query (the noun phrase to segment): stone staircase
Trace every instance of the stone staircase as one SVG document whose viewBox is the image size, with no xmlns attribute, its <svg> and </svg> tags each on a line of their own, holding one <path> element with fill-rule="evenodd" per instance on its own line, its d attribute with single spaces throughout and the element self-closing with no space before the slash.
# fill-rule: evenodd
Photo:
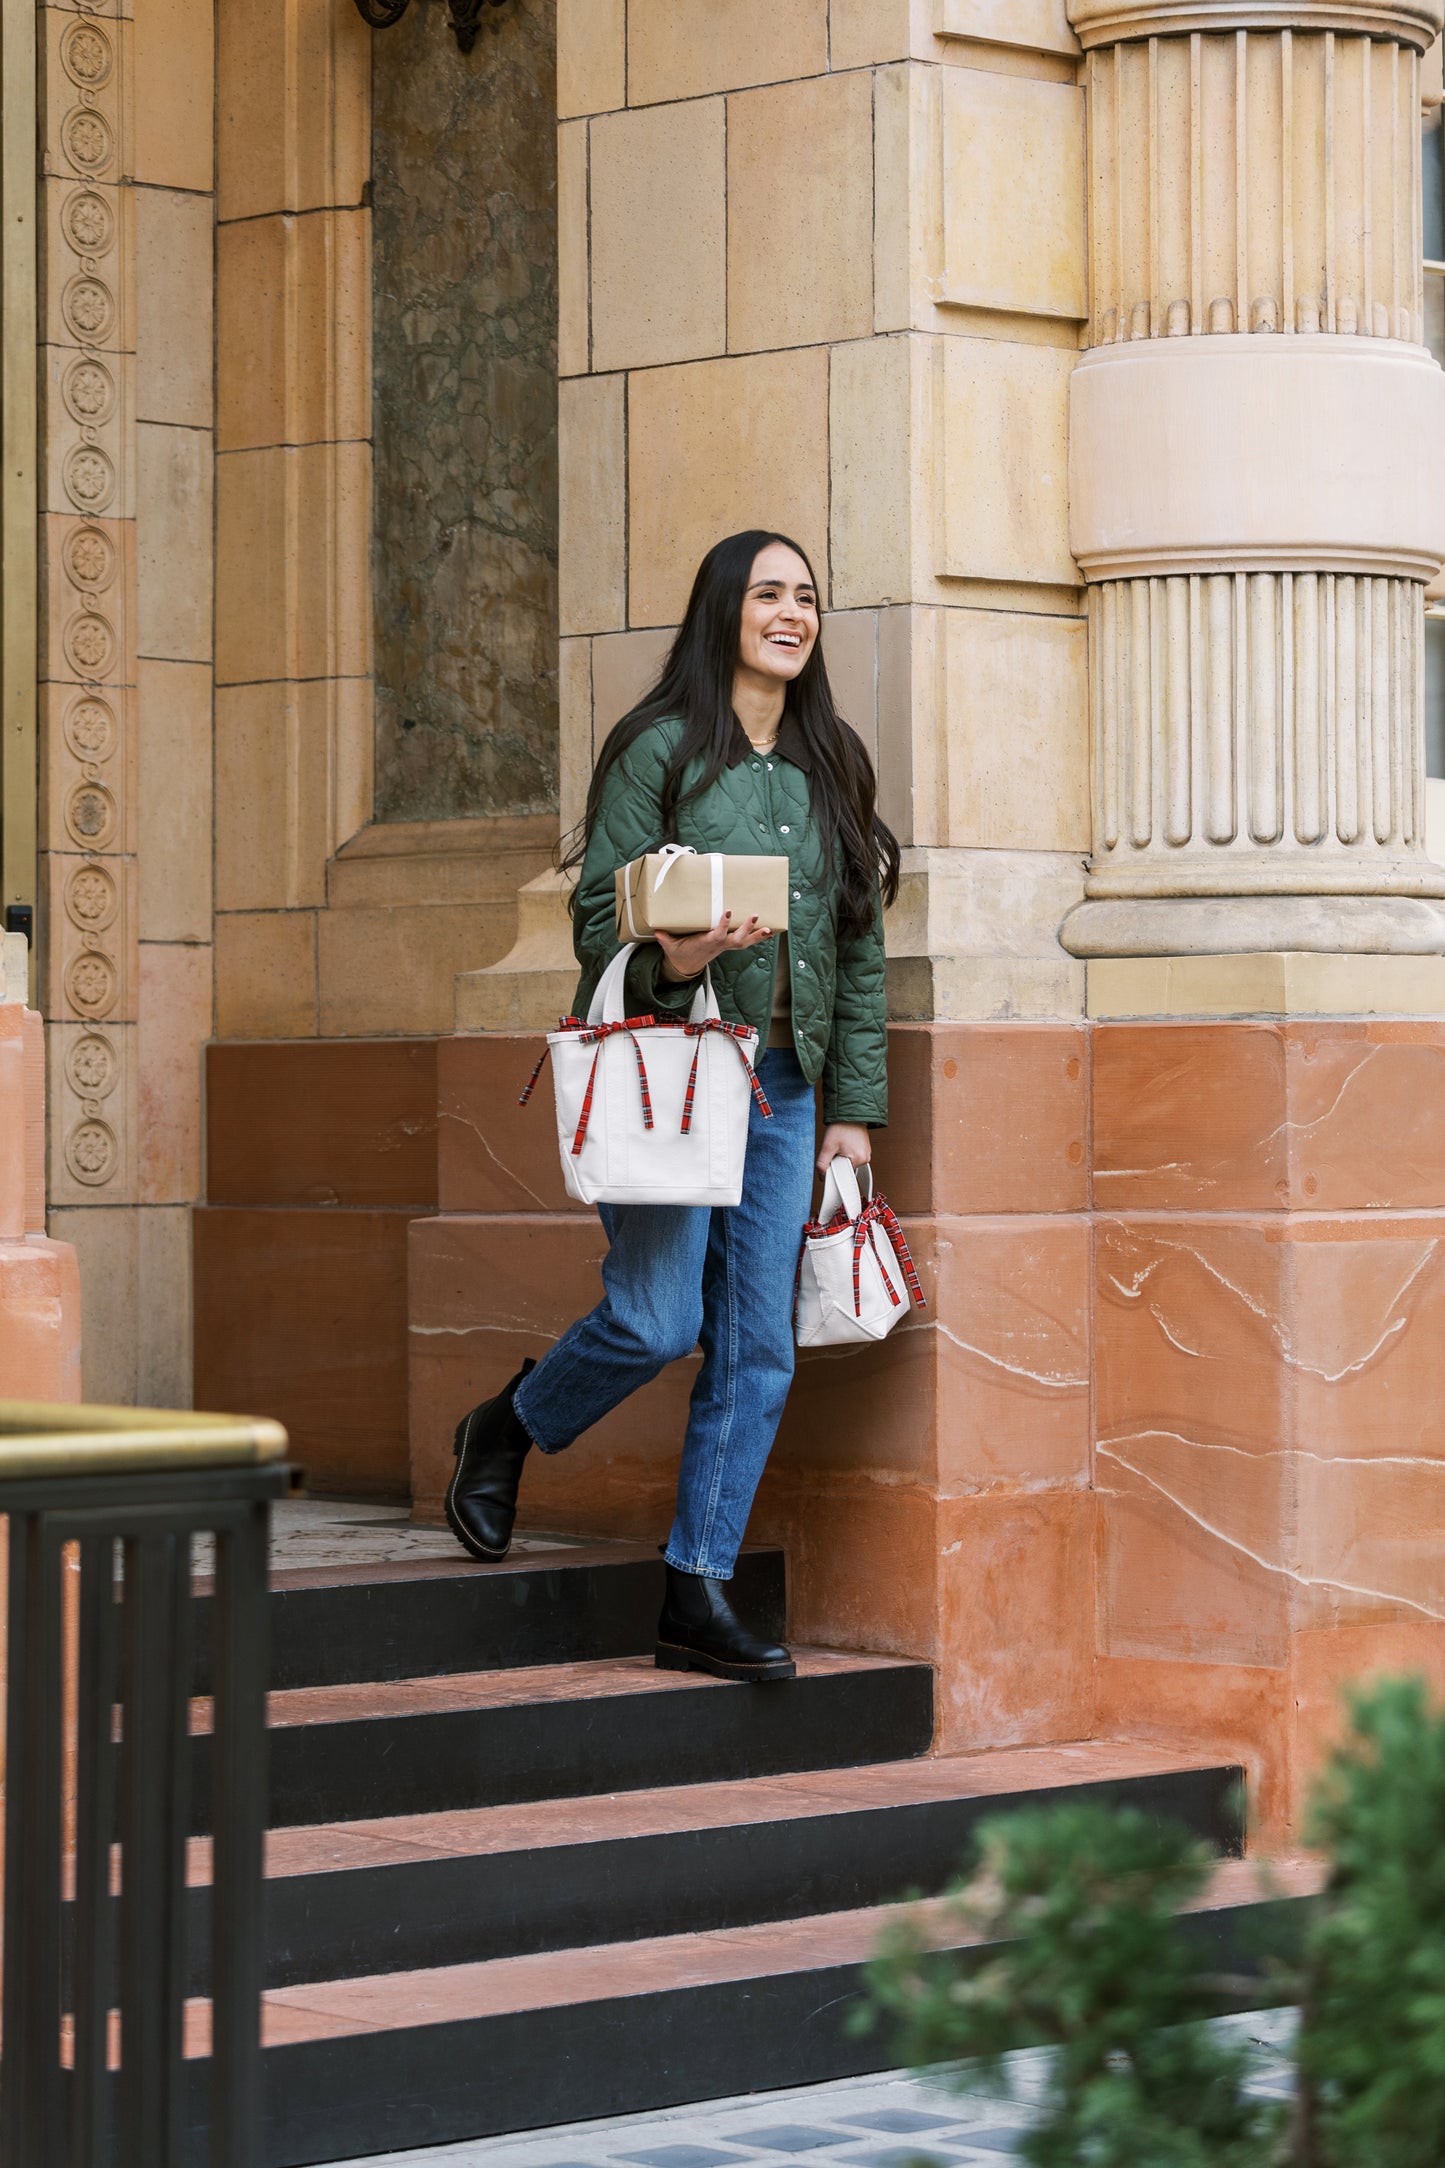
<svg viewBox="0 0 1445 2168">
<path fill-rule="evenodd" d="M 946 1886 L 981 1815 L 1042 1795 L 1102 1795 L 1184 1819 L 1227 1853 L 1239 1851 L 1238 1772 L 1127 1744 L 1084 1744 L 931 1760 L 932 1673 L 911 1661 L 802 1649 L 797 1681 L 758 1689 L 654 1670 L 650 1656 L 662 1571 L 651 1549 L 530 1539 L 526 1551 L 493 1568 L 443 1554 L 275 1573 L 265 2027 L 268 2168 L 284 2168 L 886 2068 L 887 2041 L 848 2034 L 846 2015 L 890 1901 Z M 207 1748 L 202 1700 L 196 1705 L 192 2054 L 206 2052 L 204 1909 Z M 739 1566 L 741 1600 L 770 1632 L 784 1627 L 784 1564 L 779 1552 L 748 1551 Z M 1211 1932 L 1228 1933 L 1253 1889 L 1225 1885 Z M 204 2118 L 204 2061 L 193 2062 L 195 2137 Z"/>
</svg>

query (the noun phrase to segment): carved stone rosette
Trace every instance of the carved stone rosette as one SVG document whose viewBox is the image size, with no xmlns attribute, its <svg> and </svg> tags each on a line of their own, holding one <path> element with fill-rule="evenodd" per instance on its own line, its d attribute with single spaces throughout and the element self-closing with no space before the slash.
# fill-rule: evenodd
<svg viewBox="0 0 1445 2168">
<path fill-rule="evenodd" d="M 1071 411 L 1071 543 L 1089 585 L 1095 838 L 1084 901 L 1060 937 L 1082 957 L 1283 950 L 1445 952 L 1445 875 L 1424 854 L 1423 586 L 1445 555 L 1445 378 L 1422 344 L 1420 53 L 1441 28 L 1438 4 L 1141 4 L 1141 0 L 1073 0 L 1069 16 L 1087 53 L 1091 276 L 1089 346 L 1073 376 Z"/>
<path fill-rule="evenodd" d="M 43 982 L 52 1067 L 51 1197 L 54 1202 L 130 1202 L 135 1196 L 136 808 L 133 316 L 134 262 L 127 151 L 131 27 L 109 0 L 43 11 L 43 284 L 41 816 L 44 859 Z"/>
</svg>

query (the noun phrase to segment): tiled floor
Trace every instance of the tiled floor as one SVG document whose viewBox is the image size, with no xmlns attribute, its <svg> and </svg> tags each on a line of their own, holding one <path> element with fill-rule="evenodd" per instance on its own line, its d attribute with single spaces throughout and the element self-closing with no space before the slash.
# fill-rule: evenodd
<svg viewBox="0 0 1445 2168">
<path fill-rule="evenodd" d="M 968 2085 L 965 2071 L 954 2089 L 941 2072 L 918 2075 L 891 2073 L 795 2090 L 686 2105 L 670 2110 L 368 2158 L 363 2168 L 906 2168 L 922 2158 L 952 2168 L 994 2168 L 1014 2154 L 1044 2080 L 1044 2057 L 1028 2051 L 1009 2059 L 1013 2098 L 1001 2099 Z M 1255 2089 L 1274 2098 L 1288 2095 L 1292 2012 L 1257 2013 L 1221 2022 L 1253 2042 L 1256 2060 Z M 334 2163 L 331 2168 L 362 2168 L 362 2163 Z"/>
</svg>

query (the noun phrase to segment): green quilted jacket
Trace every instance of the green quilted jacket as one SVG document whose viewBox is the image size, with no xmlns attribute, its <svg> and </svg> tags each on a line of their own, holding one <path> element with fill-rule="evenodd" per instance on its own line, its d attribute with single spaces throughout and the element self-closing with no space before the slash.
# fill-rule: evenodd
<svg viewBox="0 0 1445 2168">
<path fill-rule="evenodd" d="M 789 941 L 793 1035 L 798 1059 L 810 1082 L 822 1078 L 824 1119 L 882 1126 L 887 1118 L 884 950 L 881 907 L 862 936 L 840 937 L 837 928 L 839 890 L 835 870 L 826 866 L 810 805 L 807 751 L 795 724 L 785 715 L 775 750 L 759 756 L 739 725 L 733 759 L 706 793 L 679 808 L 676 841 L 704 852 L 788 857 L 791 875 Z M 660 789 L 683 724 L 670 719 L 646 728 L 608 774 L 575 899 L 574 944 L 582 972 L 575 1002 L 576 1014 L 585 1015 L 598 979 L 620 946 L 615 927 L 615 869 L 664 843 Z M 713 982 L 723 1018 L 754 1028 L 766 1046 L 781 935 L 753 949 L 725 955 L 712 965 Z M 641 943 L 627 971 L 628 1013 L 685 1014 L 697 985 L 667 980 L 658 944 Z"/>
</svg>

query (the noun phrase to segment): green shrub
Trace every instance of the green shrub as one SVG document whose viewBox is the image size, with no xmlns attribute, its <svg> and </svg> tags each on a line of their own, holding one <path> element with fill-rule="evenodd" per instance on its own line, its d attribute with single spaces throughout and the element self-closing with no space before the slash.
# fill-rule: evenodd
<svg viewBox="0 0 1445 2168">
<path fill-rule="evenodd" d="M 1215 1861 L 1187 1830 L 1131 1810 L 1069 1804 L 995 1817 L 980 1827 L 973 1875 L 949 1900 L 941 1923 L 914 1912 L 894 1927 L 869 1970 L 869 2021 L 891 2020 L 905 2063 L 973 2063 L 969 2078 L 1008 2091 L 1007 2051 L 1040 2043 L 1054 2049 L 1038 2121 L 1020 2151 L 1032 2168 L 1445 2168 L 1445 1714 L 1432 1710 L 1421 1680 L 1387 1680 L 1350 1696 L 1350 1728 L 1317 1787 L 1308 1834 L 1329 1861 L 1328 1883 L 1312 1914 L 1297 1972 L 1276 1976 L 1274 1998 L 1300 2004 L 1297 2100 L 1288 2111 L 1247 2096 L 1248 2051 L 1202 2022 L 1219 2010 L 1223 1983 L 1208 1974 L 1178 1914 L 1204 1888 Z M 939 1950 L 952 1927 L 965 1947 Z"/>
<path fill-rule="evenodd" d="M 979 1829 L 979 1870 L 950 1906 L 951 1923 L 992 1948 L 936 1952 L 919 1914 L 899 1922 L 869 1972 L 874 2008 L 899 2023 L 902 2058 L 912 2064 L 972 2060 L 984 2081 L 1006 2091 L 1005 2053 L 1025 2043 L 1054 2047 L 1040 2121 L 1021 2147 L 1020 2157 L 1037 2168 L 1259 2168 L 1269 2159 L 1280 2110 L 1246 2097 L 1247 2053 L 1200 2023 L 1218 2009 L 1218 1985 L 1203 1977 L 1175 1914 L 1205 1887 L 1214 1858 L 1187 1830 L 1137 1812 L 1084 1804 L 1034 1809 L 990 1820 Z"/>
<path fill-rule="evenodd" d="M 1440 2168 L 1445 2161 L 1445 1716 L 1431 1711 L 1423 1681 L 1389 1680 L 1351 1697 L 1351 1734 L 1333 1757 L 1317 1791 L 1308 1835 L 1332 1863 L 1313 1935 L 1301 1997 L 1300 2075 L 1306 2131 L 1295 2158 L 1308 2168 Z"/>
</svg>

